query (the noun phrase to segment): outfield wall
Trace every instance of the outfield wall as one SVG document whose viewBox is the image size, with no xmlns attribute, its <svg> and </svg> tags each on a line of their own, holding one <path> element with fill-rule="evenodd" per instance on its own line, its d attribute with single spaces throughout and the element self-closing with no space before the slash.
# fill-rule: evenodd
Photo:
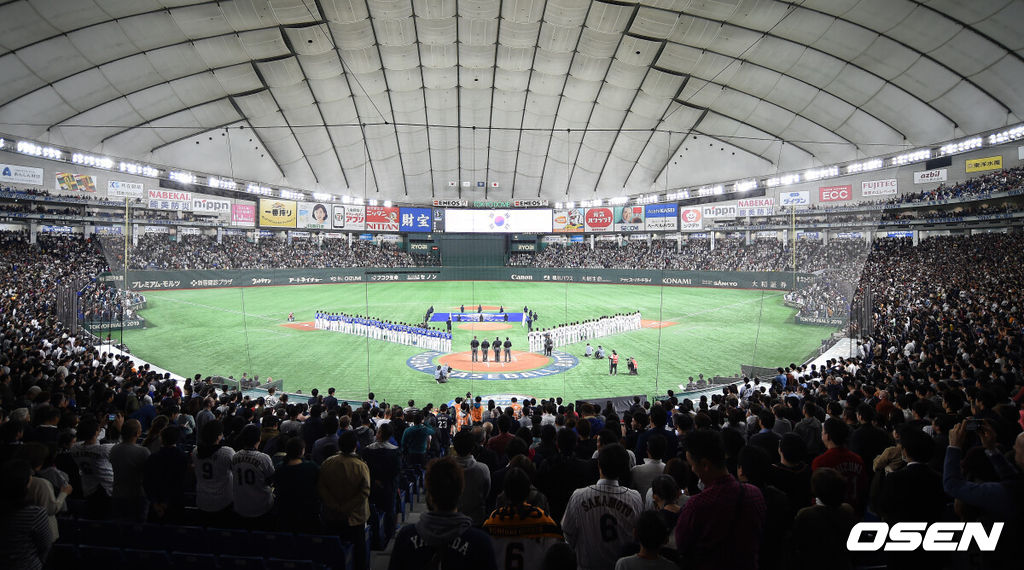
<svg viewBox="0 0 1024 570">
<path fill-rule="evenodd" d="M 771 272 L 669 271 L 606 269 L 574 269 L 491 267 L 438 267 L 434 268 L 403 268 L 399 269 L 371 268 L 161 271 L 129 271 L 127 277 L 129 288 L 134 291 L 170 289 L 186 289 L 364 282 L 447 281 L 499 281 L 522 282 L 593 283 L 775 290 L 791 290 L 812 283 L 815 279 L 814 275 L 803 273 Z M 106 274 L 100 279 L 120 286 L 125 279 L 121 274 Z"/>
</svg>

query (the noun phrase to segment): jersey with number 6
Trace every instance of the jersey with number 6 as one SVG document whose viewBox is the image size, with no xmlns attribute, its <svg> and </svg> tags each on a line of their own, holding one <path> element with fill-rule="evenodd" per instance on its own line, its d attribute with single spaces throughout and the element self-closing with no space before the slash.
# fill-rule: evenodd
<svg viewBox="0 0 1024 570">
<path fill-rule="evenodd" d="M 233 481 L 234 511 L 244 517 L 259 517 L 270 511 L 273 505 L 273 491 L 268 481 L 274 473 L 274 469 L 271 457 L 267 454 L 259 451 L 248 449 L 244 449 L 235 453 L 231 461 L 233 473 Z"/>
<path fill-rule="evenodd" d="M 201 510 L 207 512 L 218 512 L 231 505 L 233 500 L 232 478 L 233 480 L 232 458 L 235 453 L 233 449 L 227 446 L 220 446 L 210 456 L 203 458 L 198 457 L 199 447 L 193 453 L 193 462 L 195 467 L 196 485 L 196 506 Z"/>
<path fill-rule="evenodd" d="M 497 569 L 502 570 L 528 570 L 542 567 L 545 554 L 550 546 L 562 540 L 562 535 L 554 521 L 541 509 L 531 505 L 525 504 L 518 507 L 507 506 L 496 509 L 484 524 L 484 530 L 489 533 L 493 541 Z"/>
<path fill-rule="evenodd" d="M 561 525 L 568 543 L 576 551 L 579 568 L 583 570 L 612 570 L 625 545 L 633 541 L 634 526 L 644 506 L 638 491 L 620 485 L 614 480 L 601 479 L 597 483 L 574 491 L 566 508 Z"/>
</svg>

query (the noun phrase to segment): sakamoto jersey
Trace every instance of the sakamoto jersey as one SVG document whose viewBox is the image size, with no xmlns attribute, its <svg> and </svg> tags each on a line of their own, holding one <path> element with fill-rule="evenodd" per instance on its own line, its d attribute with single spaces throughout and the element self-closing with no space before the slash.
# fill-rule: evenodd
<svg viewBox="0 0 1024 570">
<path fill-rule="evenodd" d="M 269 455 L 255 450 L 245 449 L 235 453 L 231 460 L 234 504 L 234 511 L 244 517 L 259 517 L 269 512 L 273 505 L 273 492 L 268 481 L 275 471 Z"/>
<path fill-rule="evenodd" d="M 112 495 L 113 487 L 113 468 L 109 459 L 110 451 L 115 444 L 93 444 L 81 443 L 71 447 L 70 453 L 80 472 L 84 496 L 90 496 L 101 486 L 108 496 Z"/>
<path fill-rule="evenodd" d="M 618 485 L 617 481 L 602 479 L 598 483 L 574 491 L 565 510 L 562 526 L 567 542 L 575 549 L 580 570 L 608 570 L 612 569 L 624 546 L 632 541 L 635 524 L 644 506 L 638 491 Z"/>
<path fill-rule="evenodd" d="M 222 446 L 208 457 L 200 459 L 197 455 L 197 450 L 193 452 L 193 462 L 195 466 L 196 484 L 196 506 L 200 509 L 207 512 L 217 512 L 231 505 L 233 500 L 233 470 L 232 459 L 235 454 L 234 450 L 227 446 Z"/>
</svg>

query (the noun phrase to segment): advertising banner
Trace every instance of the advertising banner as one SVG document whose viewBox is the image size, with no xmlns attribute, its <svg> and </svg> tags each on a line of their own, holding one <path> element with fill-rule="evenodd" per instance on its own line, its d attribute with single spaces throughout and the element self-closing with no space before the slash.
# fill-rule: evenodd
<svg viewBox="0 0 1024 570">
<path fill-rule="evenodd" d="M 191 211 L 193 197 L 190 192 L 151 189 L 147 191 L 149 208 L 157 209 L 183 211 Z"/>
<path fill-rule="evenodd" d="M 433 208 L 432 215 L 432 228 L 433 232 L 439 233 L 445 231 L 445 223 L 444 225 L 445 213 L 444 215 L 445 210 L 441 208 Z"/>
<path fill-rule="evenodd" d="M 774 214 L 774 208 L 775 202 L 774 198 L 768 197 L 756 198 L 741 199 L 737 200 L 737 216 L 744 217 L 769 216 Z"/>
<path fill-rule="evenodd" d="M 394 231 L 396 232 L 400 230 L 400 219 L 399 221 L 400 210 L 398 207 L 366 206 L 366 229 L 373 231 Z"/>
<path fill-rule="evenodd" d="M 703 229 L 703 216 L 700 208 L 686 208 L 681 210 L 680 215 L 680 220 L 679 229 L 685 231 L 699 230 Z"/>
<path fill-rule="evenodd" d="M 400 210 L 400 230 L 403 232 L 430 232 L 432 229 L 432 212 L 431 208 L 402 207 Z"/>
<path fill-rule="evenodd" d="M 296 227 L 301 228 L 324 229 L 329 228 L 331 223 L 330 205 L 321 203 L 301 202 L 297 204 L 298 217 Z"/>
<path fill-rule="evenodd" d="M 1002 169 L 1002 155 L 997 156 L 974 159 L 969 159 L 965 161 L 965 168 L 967 173 L 977 172 Z"/>
<path fill-rule="evenodd" d="M 659 205 L 649 205 L 645 206 L 645 230 L 668 230 L 673 231 L 678 229 L 679 217 L 679 209 L 677 204 L 663 204 Z"/>
<path fill-rule="evenodd" d="M 862 181 L 862 197 L 870 197 L 892 195 L 898 194 L 898 183 L 897 179 L 885 179 L 887 180 Z"/>
<path fill-rule="evenodd" d="M 584 231 L 585 223 L 585 216 L 583 208 L 574 208 L 570 209 L 558 209 L 553 211 L 553 231 L 557 233 L 578 233 Z"/>
<path fill-rule="evenodd" d="M 93 231 L 98 235 L 122 235 L 124 230 L 123 226 L 119 226 L 115 225 L 111 226 L 105 225 L 95 226 Z"/>
<path fill-rule="evenodd" d="M 809 191 L 793 191 L 789 192 L 781 192 L 779 196 L 780 206 L 792 206 L 790 207 L 808 205 L 810 204 Z"/>
<path fill-rule="evenodd" d="M 710 204 L 702 206 L 702 215 L 704 219 L 714 219 L 718 218 L 725 219 L 733 219 L 737 217 L 738 213 L 737 204 Z"/>
<path fill-rule="evenodd" d="M 144 185 L 141 183 L 120 181 L 114 180 L 109 180 L 107 192 L 108 197 L 121 198 L 133 198 L 138 199 L 143 197 L 144 193 Z"/>
<path fill-rule="evenodd" d="M 43 177 L 44 173 L 43 169 L 17 165 L 4 164 L 0 164 L 0 182 L 4 182 L 20 184 L 43 185 Z"/>
<path fill-rule="evenodd" d="M 259 201 L 259 226 L 267 227 L 295 228 L 297 217 L 297 205 L 295 201 L 269 198 L 261 198 Z"/>
<path fill-rule="evenodd" d="M 177 232 L 179 236 L 194 235 L 201 235 L 201 231 L 199 227 L 181 226 L 177 228 Z"/>
<path fill-rule="evenodd" d="M 73 191 L 96 192 L 96 177 L 84 174 L 57 172 L 55 189 L 63 191 Z"/>
<path fill-rule="evenodd" d="M 614 227 L 615 231 L 631 232 L 644 230 L 644 206 L 624 206 L 614 208 Z"/>
<path fill-rule="evenodd" d="M 72 226 L 54 225 L 39 225 L 39 231 L 45 233 L 70 234 L 74 233 L 74 229 Z"/>
<path fill-rule="evenodd" d="M 587 232 L 607 232 L 613 230 L 614 211 L 610 208 L 600 207 L 598 208 L 588 208 L 585 212 L 585 228 Z"/>
<path fill-rule="evenodd" d="M 255 226 L 256 208 L 254 204 L 233 204 L 231 208 L 231 223 L 234 225 L 249 227 Z"/>
<path fill-rule="evenodd" d="M 231 209 L 231 202 L 228 200 L 224 200 L 208 198 L 201 198 L 195 197 L 192 201 L 192 209 L 194 212 L 207 213 L 228 213 Z"/>
<path fill-rule="evenodd" d="M 335 229 L 340 229 L 362 231 L 366 229 L 366 215 L 365 206 L 346 206 L 334 205 L 333 210 L 332 227 Z"/>
<path fill-rule="evenodd" d="M 451 233 L 550 233 L 552 229 L 552 210 L 548 209 L 522 210 L 476 210 L 446 209 L 445 214 L 445 231 Z"/>
<path fill-rule="evenodd" d="M 925 184 L 930 183 L 943 182 L 948 179 L 948 170 L 944 168 L 942 169 L 938 169 L 914 172 L 914 184 Z"/>
<path fill-rule="evenodd" d="M 433 206 L 438 207 L 465 207 L 469 204 L 468 200 L 454 199 L 434 199 L 433 202 Z"/>
<path fill-rule="evenodd" d="M 841 185 L 839 186 L 833 186 L 819 187 L 819 200 L 822 202 L 827 202 L 848 201 L 852 199 L 852 185 Z"/>
</svg>

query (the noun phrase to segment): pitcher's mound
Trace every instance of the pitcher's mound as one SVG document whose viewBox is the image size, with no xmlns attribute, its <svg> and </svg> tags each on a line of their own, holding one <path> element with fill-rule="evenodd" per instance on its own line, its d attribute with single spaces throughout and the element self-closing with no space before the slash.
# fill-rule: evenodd
<svg viewBox="0 0 1024 570">
<path fill-rule="evenodd" d="M 458 328 L 462 330 L 481 331 L 488 331 L 501 330 L 513 328 L 510 323 L 498 322 L 478 322 L 474 323 L 470 322 L 471 323 L 462 323 L 458 325 Z"/>
<path fill-rule="evenodd" d="M 512 362 L 494 362 L 489 359 L 493 356 L 493 351 L 490 351 L 488 362 L 472 362 L 472 355 L 470 351 L 450 354 L 441 357 L 437 360 L 438 364 L 450 366 L 455 370 L 471 372 L 513 372 L 531 370 L 543 367 L 549 364 L 554 359 L 538 354 L 513 350 L 511 354 Z"/>
</svg>

